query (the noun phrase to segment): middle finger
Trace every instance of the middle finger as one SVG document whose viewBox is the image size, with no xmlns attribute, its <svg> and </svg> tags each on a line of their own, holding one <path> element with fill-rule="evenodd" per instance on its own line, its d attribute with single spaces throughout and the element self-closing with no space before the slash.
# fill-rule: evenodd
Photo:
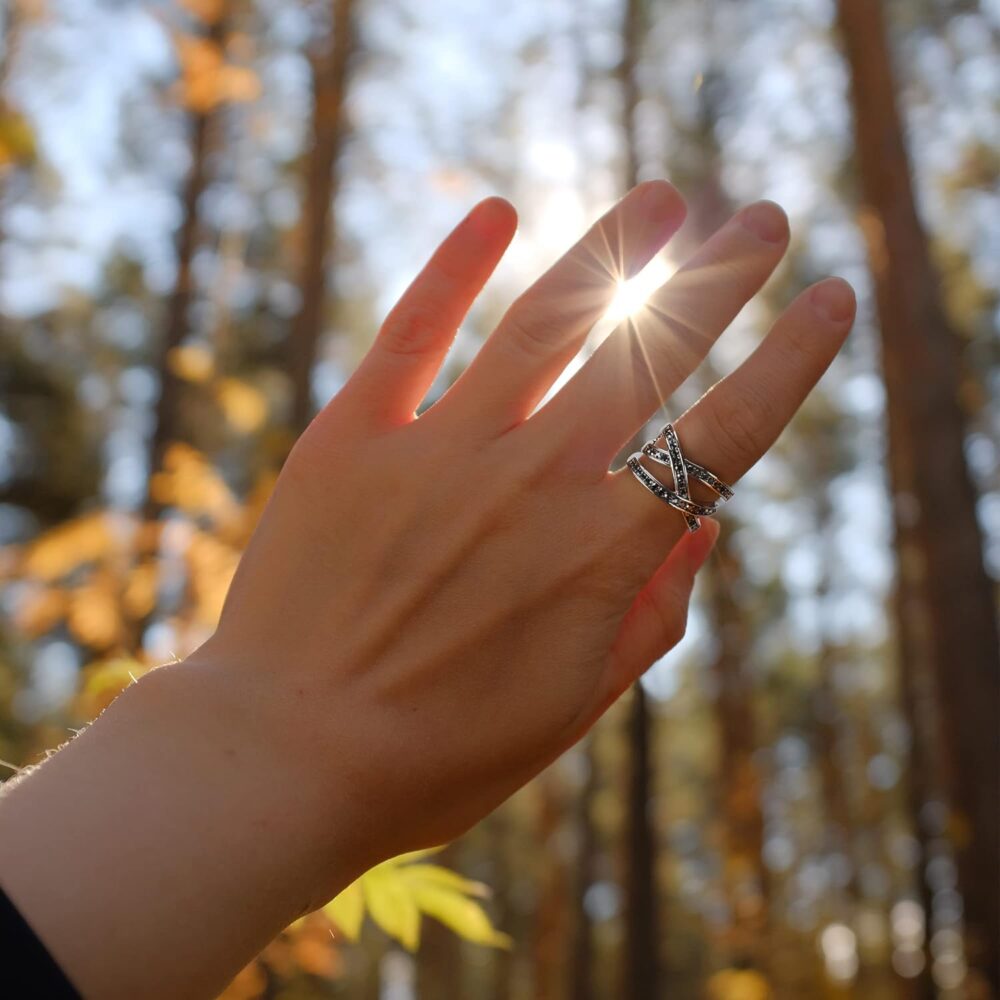
<svg viewBox="0 0 1000 1000">
<path fill-rule="evenodd" d="M 552 435 L 575 464 L 592 465 L 596 476 L 603 475 L 622 445 L 651 418 L 707 354 L 717 338 L 767 279 L 787 249 L 789 231 L 785 213 L 774 202 L 760 201 L 741 210 L 721 228 L 652 296 L 640 312 L 612 333 L 561 390 L 528 422 L 538 422 L 538 430 Z"/>
</svg>

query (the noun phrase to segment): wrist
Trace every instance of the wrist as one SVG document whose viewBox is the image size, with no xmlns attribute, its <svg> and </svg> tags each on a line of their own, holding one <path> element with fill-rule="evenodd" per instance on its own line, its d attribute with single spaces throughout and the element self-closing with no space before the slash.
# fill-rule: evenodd
<svg viewBox="0 0 1000 1000">
<path fill-rule="evenodd" d="M 0 804 L 0 882 L 85 997 L 214 996 L 237 971 L 298 915 L 319 905 L 358 875 L 323 817 L 321 789 L 307 782 L 285 752 L 281 733 L 256 732 L 246 690 L 208 663 L 187 661 L 156 669 L 128 688 L 93 724 L 6 792 Z"/>
<path fill-rule="evenodd" d="M 285 702 L 279 691 L 265 691 L 255 674 L 222 664 L 202 654 L 153 670 L 130 688 L 136 719 L 146 727 L 159 727 L 169 732 L 172 743 L 186 742 L 194 769 L 187 778 L 204 785 L 234 847 L 244 839 L 254 841 L 256 860 L 265 861 L 269 877 L 280 877 L 296 901 L 295 917 L 319 906 L 363 872 L 363 860 L 350 838 L 350 818 L 342 795 L 343 783 L 334 781 L 319 764 L 306 736 L 309 729 L 276 702 Z"/>
</svg>

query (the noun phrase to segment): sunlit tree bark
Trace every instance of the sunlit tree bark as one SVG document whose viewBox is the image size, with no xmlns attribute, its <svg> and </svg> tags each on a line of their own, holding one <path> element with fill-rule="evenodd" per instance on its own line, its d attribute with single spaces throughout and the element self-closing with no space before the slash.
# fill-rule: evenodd
<svg viewBox="0 0 1000 1000">
<path fill-rule="evenodd" d="M 303 215 L 304 234 L 299 279 L 301 302 L 291 328 L 288 346 L 288 366 L 292 381 L 292 430 L 297 434 L 305 428 L 312 416 L 311 374 L 316 358 L 327 307 L 327 284 L 330 254 L 336 243 L 337 218 L 335 205 L 340 183 L 339 159 L 347 131 L 345 108 L 351 60 L 357 44 L 355 26 L 355 0 L 332 0 L 330 30 L 319 49 L 311 53 L 313 104 L 311 124 L 311 145 L 306 161 Z"/>
<path fill-rule="evenodd" d="M 755 754 L 757 747 L 753 709 L 753 689 L 746 662 L 753 641 L 748 616 L 752 613 L 737 596 L 745 575 L 741 557 L 733 541 L 733 525 L 724 510 L 720 515 L 723 529 L 710 559 L 699 572 L 705 608 L 717 649 L 710 665 L 715 681 L 715 709 L 720 759 L 720 802 L 725 826 L 723 876 L 731 918 L 728 958 L 764 970 L 768 964 L 767 931 L 769 922 L 767 873 L 762 858 L 763 843 L 762 778 Z M 725 84 L 724 75 L 711 63 L 703 73 L 698 91 L 697 116 L 683 136 L 692 171 L 680 181 L 690 215 L 671 249 L 682 261 L 725 223 L 735 209 L 721 179 L 721 155 L 714 130 Z M 696 377 L 705 390 L 721 376 L 707 358 Z"/>
<path fill-rule="evenodd" d="M 887 34 L 881 5 L 871 0 L 838 0 L 838 17 L 850 69 L 862 208 L 861 220 L 875 282 L 887 399 L 890 478 L 897 545 L 899 586 L 916 608 L 898 618 L 903 650 L 924 645 L 929 657 L 940 713 L 943 759 L 952 814 L 951 833 L 956 848 L 970 963 L 1000 993 L 1000 892 L 1000 782 L 1000 659 L 993 588 L 983 566 L 981 534 L 976 515 L 976 497 L 964 458 L 965 419 L 959 403 L 961 372 L 957 341 L 945 317 L 925 235 L 915 205 L 903 128 L 896 103 Z"/>
<path fill-rule="evenodd" d="M 209 180 L 209 157 L 217 109 L 215 104 L 206 107 L 196 106 L 188 110 L 190 138 L 190 166 L 181 197 L 181 223 L 176 242 L 176 279 L 168 300 L 155 365 L 160 381 L 160 390 L 149 448 L 147 490 L 144 511 L 146 518 L 155 518 L 159 513 L 158 505 L 149 488 L 149 482 L 162 465 L 164 455 L 170 444 L 178 439 L 183 382 L 170 363 L 189 330 L 189 313 L 193 296 L 192 262 L 198 245 L 200 225 L 200 202 Z M 204 39 L 210 45 L 221 50 L 227 29 L 228 3 L 220 3 L 213 9 L 210 20 L 204 29 Z"/>
<path fill-rule="evenodd" d="M 633 688 L 627 729 L 630 765 L 626 802 L 626 827 L 624 995 L 637 1000 L 652 1000 L 659 995 L 659 928 L 656 882 L 656 844 L 649 806 L 653 788 L 652 731 L 654 722 L 643 686 L 638 682 Z M 624 183 L 627 190 L 639 182 L 636 110 L 640 96 L 637 69 L 645 18 L 643 0 L 626 0 L 622 25 L 622 58 L 619 71 L 623 108 Z"/>
<path fill-rule="evenodd" d="M 593 928 L 586 904 L 587 891 L 595 880 L 595 866 L 598 847 L 597 836 L 592 815 L 593 804 L 598 785 L 598 774 L 596 748 L 596 733 L 591 732 L 580 750 L 585 771 L 574 805 L 573 817 L 576 834 L 576 865 L 572 923 L 569 941 L 570 978 L 568 995 L 571 1000 L 593 1000 L 595 994 L 593 960 Z"/>
</svg>

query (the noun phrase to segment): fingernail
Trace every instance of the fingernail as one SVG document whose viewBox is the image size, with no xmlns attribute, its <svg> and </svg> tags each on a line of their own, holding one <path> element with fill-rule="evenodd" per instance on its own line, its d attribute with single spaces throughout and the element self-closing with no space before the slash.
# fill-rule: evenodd
<svg viewBox="0 0 1000 1000">
<path fill-rule="evenodd" d="M 640 187 L 637 202 L 634 207 L 636 228 L 635 233 L 623 241 L 627 256 L 623 265 L 623 278 L 629 279 L 635 276 L 664 243 L 679 227 L 685 216 L 685 206 L 682 198 L 673 186 L 665 180 L 645 181 Z"/>
<path fill-rule="evenodd" d="M 648 215 L 654 218 L 664 218 L 672 215 L 679 203 L 679 198 L 674 188 L 667 181 L 650 181 L 645 183 L 640 199 L 641 206 Z"/>
<path fill-rule="evenodd" d="M 507 219 L 514 214 L 513 208 L 506 200 L 496 196 L 492 196 L 478 203 L 470 212 L 467 217 L 470 228 L 478 235 L 485 238 L 492 237 L 503 224 L 508 224 Z"/>
<path fill-rule="evenodd" d="M 765 242 L 776 244 L 783 242 L 788 233 L 788 222 L 784 212 L 776 203 L 768 201 L 762 201 L 753 204 L 742 212 L 740 217 L 743 227 Z"/>
<path fill-rule="evenodd" d="M 840 323 L 850 318 L 853 312 L 855 298 L 852 287 L 842 279 L 837 278 L 824 281 L 813 288 L 810 294 L 810 301 L 816 313 L 827 322 Z"/>
</svg>

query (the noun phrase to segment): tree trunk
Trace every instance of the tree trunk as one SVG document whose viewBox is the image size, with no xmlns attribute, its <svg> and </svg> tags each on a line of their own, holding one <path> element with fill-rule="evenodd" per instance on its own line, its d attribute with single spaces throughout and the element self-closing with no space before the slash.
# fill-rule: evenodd
<svg viewBox="0 0 1000 1000">
<path fill-rule="evenodd" d="M 624 994 L 632 1000 L 652 1000 L 659 996 L 659 938 L 656 883 L 656 845 L 649 807 L 653 786 L 653 764 L 651 753 L 653 718 L 649 710 L 646 694 L 640 683 L 635 683 L 629 710 L 628 735 L 630 767 L 626 811 Z M 622 28 L 623 53 L 619 73 L 623 104 L 623 121 L 626 189 L 630 189 L 639 182 L 636 110 L 639 100 L 637 68 L 643 25 L 641 0 L 626 0 Z"/>
<path fill-rule="evenodd" d="M 731 543 L 731 533 L 727 529 L 710 562 L 702 571 L 712 627 L 719 648 L 711 668 L 717 684 L 716 714 L 721 752 L 721 779 L 725 833 L 724 883 L 731 912 L 731 960 L 763 971 L 767 964 L 767 878 L 762 862 L 763 820 L 761 805 L 761 779 L 756 759 L 751 680 L 744 665 L 750 644 L 745 613 L 733 595 L 743 576 L 740 560 Z"/>
<path fill-rule="evenodd" d="M 189 117 L 191 164 L 182 192 L 182 222 L 176 241 L 176 275 L 174 287 L 167 301 L 162 335 L 158 347 L 155 364 L 160 384 L 160 391 L 155 410 L 154 425 L 148 448 L 146 485 L 140 515 L 143 522 L 155 522 L 161 515 L 161 506 L 152 489 L 153 480 L 162 467 L 167 449 L 181 437 L 180 420 L 184 388 L 183 381 L 171 366 L 176 350 L 181 346 L 188 332 L 189 313 L 193 296 L 192 264 L 200 236 L 200 201 L 209 180 L 208 162 L 217 115 L 214 110 L 190 110 Z M 155 601 L 153 609 L 136 619 L 122 618 L 120 641 L 122 655 L 134 655 L 141 650 L 143 633 L 155 610 Z M 228 10 L 224 4 L 203 35 L 207 42 L 221 49 L 227 32 Z M 133 557 L 136 564 L 157 560 L 158 555 L 140 552 Z"/>
<path fill-rule="evenodd" d="M 565 816 L 565 800 L 561 792 L 561 775 L 551 768 L 536 779 L 539 796 L 539 811 L 536 837 L 540 852 L 540 873 L 535 907 L 532 948 L 532 997 L 536 1000 L 555 1000 L 564 995 L 566 976 L 563 946 L 568 936 L 570 888 L 566 863 L 559 849 Z"/>
<path fill-rule="evenodd" d="M 300 280 L 301 304 L 291 326 L 287 356 L 292 385 L 292 429 L 296 435 L 304 430 L 312 417 L 311 375 L 321 337 L 326 303 L 328 254 L 335 245 L 336 220 L 335 203 L 340 182 L 339 159 L 346 133 L 345 104 L 350 63 L 356 44 L 354 11 L 356 0 L 332 0 L 332 26 L 322 51 L 311 56 L 313 93 L 312 146 L 307 159 L 303 216 L 304 228 Z"/>
<path fill-rule="evenodd" d="M 597 849 L 597 837 L 591 813 L 598 784 L 598 776 L 595 732 L 590 732 L 580 750 L 586 770 L 575 801 L 575 822 L 577 842 L 576 855 L 576 880 L 574 888 L 572 933 L 570 940 L 569 969 L 570 979 L 568 997 L 572 1000 L 594 1000 L 595 994 L 593 979 L 593 927 L 586 905 L 586 893 L 595 880 L 595 865 Z"/>
<path fill-rule="evenodd" d="M 147 490 L 143 513 L 148 521 L 159 516 L 159 506 L 148 489 L 152 478 L 161 468 L 164 455 L 169 445 L 178 438 L 178 423 L 183 386 L 182 379 L 172 370 L 171 361 L 175 351 L 182 343 L 188 331 L 188 316 L 192 300 L 192 262 L 197 246 L 200 226 L 199 203 L 209 179 L 207 164 L 215 113 L 211 111 L 191 111 L 190 116 L 190 135 L 191 165 L 184 187 L 182 199 L 182 224 L 178 234 L 176 249 L 177 271 L 174 288 L 168 300 L 156 366 L 160 381 L 160 392 L 156 407 L 155 422 L 149 448 Z M 206 38 L 212 45 L 221 47 L 225 36 L 227 16 L 225 9 L 208 27 Z"/>
<path fill-rule="evenodd" d="M 751 682 L 746 661 L 752 641 L 747 622 L 748 610 L 742 607 L 735 594 L 745 576 L 738 551 L 732 543 L 734 525 L 725 513 L 721 514 L 722 532 L 711 557 L 698 573 L 704 583 L 705 606 L 719 648 L 711 667 L 716 684 L 715 714 L 720 752 L 721 807 L 725 825 L 723 878 L 726 898 L 732 915 L 727 960 L 742 967 L 747 964 L 764 974 L 768 964 L 769 887 L 763 857 L 762 777 L 754 755 L 757 749 Z M 712 62 L 706 67 L 698 94 L 698 115 L 695 125 L 685 136 L 685 146 L 699 150 L 690 175 L 683 178 L 683 189 L 689 205 L 688 220 L 670 247 L 678 258 L 687 258 L 730 218 L 734 207 L 721 179 L 720 154 L 714 130 L 726 78 Z M 704 392 L 721 377 L 707 358 L 692 379 Z"/>
<path fill-rule="evenodd" d="M 851 73 L 855 133 L 863 203 L 862 228 L 866 239 L 876 288 L 888 413 L 889 467 L 901 583 L 919 604 L 925 631 L 912 642 L 926 644 L 940 710 L 944 767 L 952 812 L 951 831 L 957 855 L 960 890 L 964 898 L 969 964 L 990 982 L 995 997 L 1000 994 L 1000 892 L 1000 810 L 998 776 L 1000 757 L 1000 662 L 993 589 L 984 569 L 975 493 L 964 459 L 965 421 L 959 403 L 960 367 L 957 341 L 943 313 L 936 277 L 915 205 L 902 126 L 896 104 L 886 28 L 880 4 L 871 0 L 838 0 L 838 16 Z M 917 618 L 909 613 L 897 623 L 901 632 L 912 628 Z"/>
</svg>

